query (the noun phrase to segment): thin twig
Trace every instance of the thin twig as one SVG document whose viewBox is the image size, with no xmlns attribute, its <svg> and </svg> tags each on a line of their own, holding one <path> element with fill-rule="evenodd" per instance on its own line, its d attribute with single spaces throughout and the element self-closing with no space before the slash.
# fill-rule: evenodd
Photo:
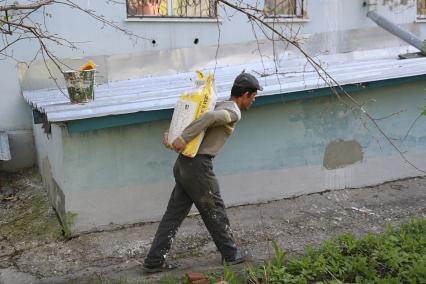
<svg viewBox="0 0 426 284">
<path fill-rule="evenodd" d="M 408 130 L 407 132 L 401 141 L 402 144 L 408 136 L 411 130 L 414 126 L 418 120 L 419 119 L 423 116 L 423 114 L 419 114 L 416 118 L 411 124 L 411 125 Z"/>
<path fill-rule="evenodd" d="M 30 10 L 37 9 L 44 6 L 49 5 L 55 2 L 54 0 L 42 0 L 37 2 L 28 4 L 16 4 L 6 5 L 0 6 L 0 12 L 4 11 L 15 10 Z"/>
<path fill-rule="evenodd" d="M 218 64 L 218 57 L 220 45 L 221 33 L 220 23 L 218 19 L 217 21 L 217 26 L 218 32 L 217 45 L 215 57 L 215 62 L 214 72 L 214 77 L 216 73 L 216 69 Z M 215 6 L 217 7 L 217 5 Z M 216 9 L 217 12 L 217 8 Z"/>
</svg>

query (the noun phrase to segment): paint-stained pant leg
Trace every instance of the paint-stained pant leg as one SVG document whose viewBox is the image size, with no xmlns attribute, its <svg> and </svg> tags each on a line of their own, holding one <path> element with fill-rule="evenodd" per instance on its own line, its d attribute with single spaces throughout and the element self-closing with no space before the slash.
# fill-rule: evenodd
<svg viewBox="0 0 426 284">
<path fill-rule="evenodd" d="M 180 184 L 177 182 L 172 193 L 165 213 L 160 223 L 149 252 L 144 262 L 147 265 L 154 266 L 161 265 L 165 260 L 165 256 L 169 251 L 173 240 L 180 225 L 189 212 L 193 203 L 192 201 Z"/>
<path fill-rule="evenodd" d="M 221 197 L 219 185 L 218 181 L 213 171 L 213 167 L 211 159 L 205 156 L 197 156 L 193 158 L 180 157 L 180 170 L 179 181 L 184 185 L 184 189 L 190 197 L 199 211 L 202 218 L 219 251 L 225 259 L 233 259 L 237 251 L 234 239 L 231 232 L 229 220 L 226 213 L 224 203 Z"/>
</svg>

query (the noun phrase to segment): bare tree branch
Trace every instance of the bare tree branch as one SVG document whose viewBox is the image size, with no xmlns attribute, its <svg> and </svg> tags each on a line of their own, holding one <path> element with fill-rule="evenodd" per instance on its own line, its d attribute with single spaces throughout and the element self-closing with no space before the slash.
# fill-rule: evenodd
<svg viewBox="0 0 426 284">
<path fill-rule="evenodd" d="M 353 106 L 362 111 L 362 114 L 368 118 L 379 132 L 398 153 L 404 161 L 419 172 L 426 173 L 426 170 L 421 169 L 411 162 L 392 140 L 384 131 L 370 113 L 366 111 L 362 104 L 352 97 L 327 71 L 304 50 L 296 40 L 293 40 L 285 36 L 281 33 L 273 26 L 266 22 L 258 15 L 248 12 L 246 7 L 237 5 L 225 0 L 216 0 L 218 4 L 219 2 L 233 9 L 242 13 L 247 16 L 249 20 L 253 20 L 258 22 L 270 30 L 274 34 L 278 36 L 282 40 L 292 45 L 306 58 L 309 63 L 315 70 L 320 79 L 328 86 L 334 95 L 343 103 L 348 105 L 348 102 L 350 102 L 349 106 Z M 341 98 L 342 93 L 346 99 Z M 250 7 L 249 10 L 254 11 Z M 259 10 L 257 10 L 258 14 Z"/>
<path fill-rule="evenodd" d="M 139 39 L 152 41 L 152 39 L 143 37 L 132 32 L 122 27 L 118 24 L 102 15 L 97 14 L 94 10 L 85 9 L 77 4 L 70 0 L 40 0 L 33 3 L 25 4 L 0 4 L 0 11 L 4 11 L 6 15 L 0 18 L 0 33 L 2 36 L 3 46 L 0 46 L 0 54 L 4 57 L 12 58 L 18 61 L 13 54 L 13 48 L 18 42 L 36 40 L 40 48 L 36 55 L 43 55 L 43 60 L 50 59 L 59 71 L 63 72 L 62 67 L 71 68 L 65 65 L 59 57 L 55 56 L 48 43 L 53 43 L 59 46 L 63 46 L 72 49 L 77 49 L 77 44 L 82 42 L 73 42 L 56 34 L 50 33 L 46 22 L 46 17 L 51 15 L 47 13 L 45 9 L 49 5 L 60 5 L 65 6 L 83 13 L 104 25 L 112 28 L 126 35 L 136 43 Z M 43 13 L 41 22 L 34 20 L 33 14 L 41 8 L 43 9 Z M 117 4 L 125 4 L 125 2 L 113 1 L 109 0 L 108 3 Z M 11 11 L 15 11 L 11 17 Z M 33 57 L 32 62 L 36 59 Z"/>
<path fill-rule="evenodd" d="M 407 132 L 401 141 L 402 142 L 406 141 L 405 140 L 408 136 L 410 132 L 416 123 L 423 115 L 422 113 L 420 114 L 416 117 L 416 118 L 411 124 Z"/>
<path fill-rule="evenodd" d="M 44 6 L 49 5 L 55 2 L 54 0 L 41 0 L 39 1 L 34 3 L 26 4 L 16 4 L 6 5 L 0 6 L 0 13 L 1 11 L 18 10 L 32 10 L 37 9 Z"/>
</svg>

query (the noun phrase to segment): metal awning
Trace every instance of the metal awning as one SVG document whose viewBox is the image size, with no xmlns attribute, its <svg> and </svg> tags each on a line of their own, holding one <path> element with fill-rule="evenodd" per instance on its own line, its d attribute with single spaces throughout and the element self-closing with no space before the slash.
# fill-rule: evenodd
<svg viewBox="0 0 426 284">
<path fill-rule="evenodd" d="M 27 102 L 35 109 L 45 114 L 49 122 L 61 122 L 115 115 L 127 114 L 144 111 L 171 109 L 182 92 L 190 88 L 195 77 L 195 71 L 170 75 L 111 82 L 97 86 L 95 92 L 95 100 L 85 104 L 71 104 L 68 99 L 57 89 L 25 91 L 23 95 Z M 418 58 L 403 60 L 398 59 L 398 51 L 389 52 L 389 50 L 380 50 L 362 51 L 342 54 L 324 55 L 315 58 L 332 77 L 341 85 L 355 84 L 416 76 L 426 74 L 426 58 Z M 271 60 L 247 65 L 238 65 L 217 67 L 215 71 L 216 84 L 219 100 L 224 100 L 229 96 L 234 78 L 243 70 L 257 76 L 265 91 L 258 92 L 258 97 L 287 94 L 302 91 L 313 90 L 328 87 L 312 67 L 307 64 L 305 58 L 293 58 L 275 62 Z M 405 53 L 408 49 L 404 47 L 399 50 Z M 213 70 L 201 70 L 205 72 L 213 72 Z"/>
</svg>

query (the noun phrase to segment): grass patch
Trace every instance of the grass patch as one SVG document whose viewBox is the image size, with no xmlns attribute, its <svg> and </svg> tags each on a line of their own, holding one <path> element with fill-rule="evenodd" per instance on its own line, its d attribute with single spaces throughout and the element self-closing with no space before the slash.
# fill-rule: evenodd
<svg viewBox="0 0 426 284">
<path fill-rule="evenodd" d="M 72 235 L 72 233 L 71 229 L 75 222 L 75 218 L 76 218 L 78 214 L 74 212 L 68 211 L 65 215 L 64 221 L 62 225 L 62 229 L 63 235 L 66 239 L 70 239 Z"/>
<path fill-rule="evenodd" d="M 42 236 L 51 239 L 57 239 L 60 235 L 60 228 L 57 219 L 53 216 L 48 215 L 49 206 L 44 196 L 39 195 L 35 195 L 23 202 L 17 201 L 18 205 L 14 209 L 4 213 L 0 232 L 0 236 L 6 236 L 10 239 L 17 242 L 32 239 L 38 239 Z"/>
<path fill-rule="evenodd" d="M 17 173 L 0 173 L 0 186 L 7 187 L 14 189 L 12 195 L 8 198 L 0 196 L 0 240 L 7 240 L 8 244 L 12 246 L 18 246 L 20 249 L 29 248 L 38 243 L 51 242 L 61 237 L 61 229 L 58 221 L 54 215 L 50 213 L 50 207 L 46 193 L 42 187 L 41 180 L 35 168 Z"/>
</svg>

